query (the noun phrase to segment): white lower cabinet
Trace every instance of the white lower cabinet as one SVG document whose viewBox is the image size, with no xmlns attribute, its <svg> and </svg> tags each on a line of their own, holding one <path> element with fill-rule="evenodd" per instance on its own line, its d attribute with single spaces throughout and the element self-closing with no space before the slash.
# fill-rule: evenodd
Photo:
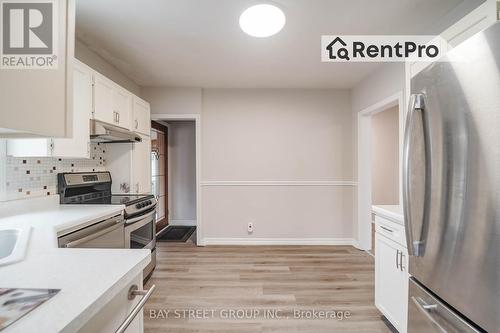
<svg viewBox="0 0 500 333">
<path fill-rule="evenodd" d="M 142 272 L 129 283 L 113 298 L 90 320 L 77 332 L 82 333 L 114 333 L 126 319 L 144 296 L 135 296 L 131 301 L 128 296 L 130 288 L 135 285 L 139 290 L 143 289 Z M 125 332 L 128 333 L 142 333 L 144 329 L 143 324 L 143 311 L 140 311 Z"/>
<path fill-rule="evenodd" d="M 141 135 L 142 142 L 134 143 L 115 143 L 107 144 L 107 167 L 112 176 L 112 193 L 131 193 L 150 194 L 152 190 L 151 185 L 152 181 L 151 174 L 151 139 L 147 136 Z"/>
<path fill-rule="evenodd" d="M 395 241 L 399 236 L 403 227 L 392 222 L 376 218 L 375 253 L 375 303 L 377 307 L 382 313 L 400 333 L 407 333 L 408 292 L 408 255 L 406 247 L 402 244 Z"/>
</svg>

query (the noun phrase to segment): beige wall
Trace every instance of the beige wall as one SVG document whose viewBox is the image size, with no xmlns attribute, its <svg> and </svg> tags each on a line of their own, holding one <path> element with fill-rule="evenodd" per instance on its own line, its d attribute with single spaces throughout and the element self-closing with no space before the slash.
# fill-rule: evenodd
<svg viewBox="0 0 500 333">
<path fill-rule="evenodd" d="M 93 69 L 97 71 L 123 87 L 136 95 L 140 96 L 140 87 L 133 81 L 120 72 L 117 68 L 112 65 L 105 60 L 87 47 L 87 46 L 77 39 L 75 42 L 75 57 Z"/>
<path fill-rule="evenodd" d="M 372 203 L 378 205 L 395 205 L 399 203 L 399 110 L 397 106 L 376 114 L 372 118 Z"/>
<path fill-rule="evenodd" d="M 151 103 L 152 114 L 175 113 L 201 114 L 201 181 L 203 237 L 210 243 L 239 242 L 310 242 L 322 243 L 349 242 L 352 238 L 352 225 L 355 195 L 353 183 L 353 141 L 354 119 L 351 111 L 350 94 L 348 90 L 264 89 L 197 89 L 144 88 L 141 95 Z M 253 234 L 247 234 L 247 225 L 250 221 L 255 225 Z"/>
<path fill-rule="evenodd" d="M 202 107 L 202 89 L 198 88 L 172 88 L 150 87 L 143 87 L 141 91 L 142 97 L 150 103 L 151 111 L 152 114 L 160 114 L 164 113 L 177 114 L 200 114 Z"/>
<path fill-rule="evenodd" d="M 169 122 L 169 166 L 170 170 L 169 174 L 170 204 L 170 224 L 191 224 L 196 225 L 196 167 L 195 126 L 194 121 L 177 121 L 173 122 Z"/>
</svg>

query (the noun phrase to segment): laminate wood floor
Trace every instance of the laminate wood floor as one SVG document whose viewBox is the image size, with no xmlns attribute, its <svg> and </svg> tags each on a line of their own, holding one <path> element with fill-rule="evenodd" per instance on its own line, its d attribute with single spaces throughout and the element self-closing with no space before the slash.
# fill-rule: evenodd
<svg viewBox="0 0 500 333">
<path fill-rule="evenodd" d="M 309 332 L 313 333 L 332 332 L 390 332 L 380 318 L 380 314 L 374 305 L 374 261 L 371 256 L 350 246 L 217 246 L 197 247 L 192 244 L 170 243 L 157 243 L 157 266 L 146 287 L 154 284 L 158 287 L 144 308 L 145 332 L 150 333 L 164 332 L 187 333 L 200 332 L 227 333 L 231 332 L 246 333 Z"/>
</svg>

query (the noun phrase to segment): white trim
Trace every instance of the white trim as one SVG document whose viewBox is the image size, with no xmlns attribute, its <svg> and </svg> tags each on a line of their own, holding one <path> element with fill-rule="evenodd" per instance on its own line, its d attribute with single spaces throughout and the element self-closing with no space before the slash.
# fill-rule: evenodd
<svg viewBox="0 0 500 333">
<path fill-rule="evenodd" d="M 201 121 L 201 114 L 155 114 L 151 113 L 151 120 L 160 120 L 169 121 L 176 120 L 195 120 L 196 152 L 196 208 L 197 244 L 203 247 L 204 243 L 202 240 L 203 238 L 203 233 L 202 216 L 201 209 L 202 205 L 201 203 L 202 199 L 201 186 Z"/>
<path fill-rule="evenodd" d="M 313 245 L 342 246 L 354 246 L 354 240 L 350 238 L 205 238 L 203 241 L 203 245 L 250 245 L 254 246 L 265 245 Z"/>
<path fill-rule="evenodd" d="M 1 201 L 5 201 L 7 200 L 6 179 L 7 179 L 6 174 L 6 163 L 7 157 L 6 150 L 7 140 L 3 139 L 0 139 L 0 203 Z"/>
<path fill-rule="evenodd" d="M 399 200 L 402 204 L 401 196 L 402 198 L 401 181 L 402 177 L 401 166 L 405 112 L 404 95 L 404 91 L 399 92 L 387 97 L 376 103 L 360 111 L 357 116 L 358 126 L 358 166 L 357 164 L 358 172 L 357 210 L 357 248 L 364 250 L 368 250 L 372 248 L 371 230 L 372 226 L 371 219 L 372 196 L 371 198 L 372 185 L 371 164 L 372 164 L 371 127 L 371 116 L 395 106 L 399 107 L 399 169 Z"/>
<path fill-rule="evenodd" d="M 236 181 L 225 181 L 220 180 L 216 181 L 202 181 L 200 185 L 204 187 L 207 186 L 357 186 L 357 182 L 353 181 L 244 181 L 240 180 Z"/>
<path fill-rule="evenodd" d="M 195 220 L 184 220 L 178 219 L 176 220 L 169 220 L 169 225 L 178 226 L 196 226 L 197 224 L 196 218 Z"/>
</svg>

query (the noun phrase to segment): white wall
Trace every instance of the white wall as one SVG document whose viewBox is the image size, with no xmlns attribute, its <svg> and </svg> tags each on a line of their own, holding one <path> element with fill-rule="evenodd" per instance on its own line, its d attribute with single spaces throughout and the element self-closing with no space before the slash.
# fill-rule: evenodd
<svg viewBox="0 0 500 333">
<path fill-rule="evenodd" d="M 354 186 L 339 185 L 353 180 L 353 143 L 350 138 L 353 128 L 349 91 L 317 90 L 263 90 L 211 89 L 203 91 L 202 130 L 202 177 L 203 181 L 202 202 L 204 232 L 208 242 L 252 242 L 257 239 L 263 242 L 293 242 L 298 239 L 313 242 L 331 242 L 352 238 L 352 221 Z M 250 236 L 247 232 L 247 225 L 250 221 L 254 224 L 254 232 Z"/>
<path fill-rule="evenodd" d="M 350 244 L 353 236 L 352 225 L 354 210 L 355 186 L 353 182 L 354 122 L 351 110 L 351 98 L 348 90 L 262 89 L 234 89 L 144 88 L 141 95 L 150 102 L 153 114 L 201 114 L 201 163 L 202 167 L 201 214 L 203 237 L 207 243 L 254 243 Z M 254 222 L 254 234 L 247 234 L 247 222 Z"/>
<path fill-rule="evenodd" d="M 142 98 L 148 101 L 150 104 L 152 114 L 170 113 L 173 114 L 200 114 L 202 109 L 202 89 L 198 88 L 172 88 L 150 87 L 143 87 L 141 91 Z"/>
<path fill-rule="evenodd" d="M 352 90 L 352 107 L 355 112 L 359 112 L 368 107 L 384 99 L 385 98 L 393 95 L 400 91 L 404 92 L 405 84 L 405 67 L 404 63 L 388 63 L 383 65 L 363 80 L 356 86 Z"/>
<path fill-rule="evenodd" d="M 110 79 L 136 95 L 140 96 L 140 87 L 132 80 L 123 74 L 115 67 L 91 50 L 83 43 L 77 39 L 75 42 L 75 57 L 90 67 L 104 75 Z"/>
<path fill-rule="evenodd" d="M 399 107 L 393 107 L 389 109 L 376 114 L 372 116 L 372 203 L 376 205 L 395 205 L 399 204 Z"/>
<path fill-rule="evenodd" d="M 196 225 L 196 167 L 195 126 L 194 121 L 177 121 L 173 122 L 169 122 L 169 166 L 170 170 L 169 175 L 170 205 L 170 224 L 189 224 Z"/>
</svg>

